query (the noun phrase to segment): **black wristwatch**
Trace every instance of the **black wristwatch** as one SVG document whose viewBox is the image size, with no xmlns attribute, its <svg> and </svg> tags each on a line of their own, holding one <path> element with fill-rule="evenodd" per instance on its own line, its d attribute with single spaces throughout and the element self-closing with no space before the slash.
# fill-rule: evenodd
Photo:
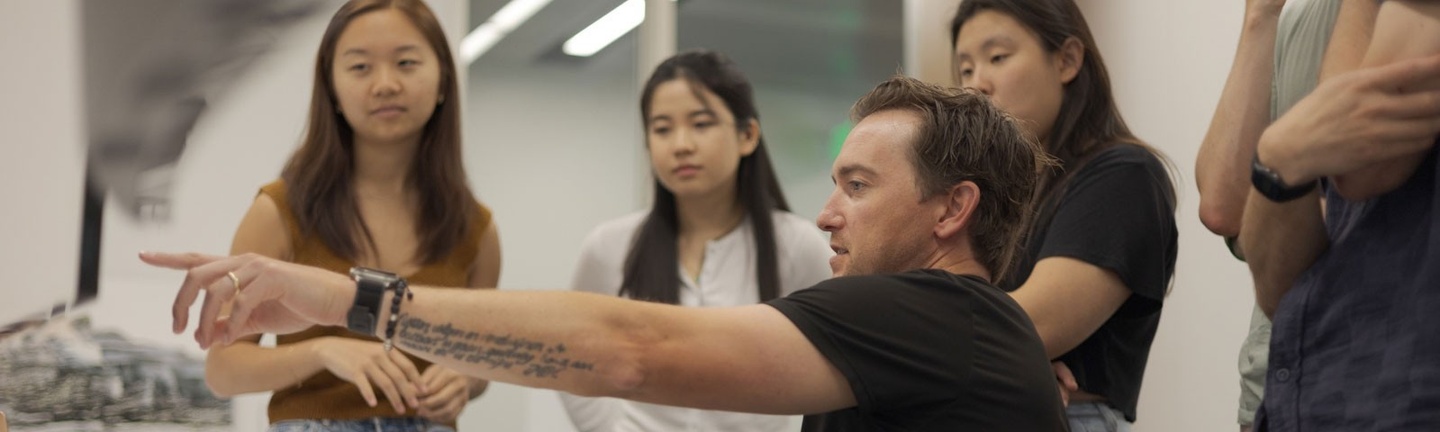
<svg viewBox="0 0 1440 432">
<path fill-rule="evenodd" d="M 1294 186 L 1288 184 L 1273 170 L 1261 163 L 1257 154 L 1252 160 L 1252 185 L 1258 192 L 1272 202 L 1282 203 L 1294 200 L 1305 196 L 1315 189 L 1318 181 L 1313 181 Z"/>
<path fill-rule="evenodd" d="M 402 280 L 395 274 L 373 269 L 361 267 L 351 267 L 350 274 L 352 279 L 356 281 L 357 289 L 354 302 L 347 314 L 347 328 L 351 331 L 369 336 L 375 335 L 381 303 L 384 293 Z"/>
</svg>

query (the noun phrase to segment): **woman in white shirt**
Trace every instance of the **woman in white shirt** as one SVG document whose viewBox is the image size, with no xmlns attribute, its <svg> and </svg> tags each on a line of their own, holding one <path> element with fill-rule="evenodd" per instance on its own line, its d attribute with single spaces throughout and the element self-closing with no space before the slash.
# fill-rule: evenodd
<svg viewBox="0 0 1440 432">
<path fill-rule="evenodd" d="M 738 306 L 773 299 L 810 286 L 830 277 L 828 242 L 813 222 L 790 213 L 765 149 L 750 83 L 724 54 L 700 50 L 677 54 L 658 66 L 642 90 L 641 109 L 647 147 L 656 182 L 652 209 L 600 224 L 586 239 L 573 281 L 573 289 L 686 306 Z M 576 427 L 583 432 L 638 431 L 780 431 L 790 426 L 788 417 L 676 408 L 607 398 L 588 398 L 562 394 L 562 399 Z"/>
</svg>

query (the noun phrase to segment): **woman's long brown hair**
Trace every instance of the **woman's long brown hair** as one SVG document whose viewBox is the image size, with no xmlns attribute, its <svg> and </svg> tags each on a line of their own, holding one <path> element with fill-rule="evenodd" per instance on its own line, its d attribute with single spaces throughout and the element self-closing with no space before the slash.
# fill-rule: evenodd
<svg viewBox="0 0 1440 432">
<path fill-rule="evenodd" d="M 337 40 L 347 25 L 360 15 L 384 9 L 395 9 L 408 17 L 424 36 L 437 55 L 441 70 L 440 94 L 447 103 L 440 104 L 426 123 L 407 180 L 419 193 L 416 229 L 420 243 L 416 258 L 422 263 L 436 262 L 449 254 L 459 242 L 468 237 L 471 218 L 477 207 L 462 165 L 459 100 L 454 59 L 438 21 L 422 0 L 354 0 L 343 5 L 332 18 L 321 41 L 315 65 L 312 96 L 304 140 L 283 169 L 282 176 L 287 185 L 289 204 L 299 222 L 303 236 L 317 235 L 337 256 L 354 261 L 363 255 L 362 246 L 376 257 L 379 252 L 368 227 L 360 217 L 353 188 L 354 164 L 353 130 L 337 110 L 332 74 Z"/>
</svg>

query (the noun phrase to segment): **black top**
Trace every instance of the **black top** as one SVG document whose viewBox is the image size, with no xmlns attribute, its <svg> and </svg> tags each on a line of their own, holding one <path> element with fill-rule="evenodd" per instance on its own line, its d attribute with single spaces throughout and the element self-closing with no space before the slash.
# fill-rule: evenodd
<svg viewBox="0 0 1440 432">
<path fill-rule="evenodd" d="M 1434 147 L 1404 185 L 1377 197 L 1358 202 L 1347 200 L 1330 187 L 1325 187 L 1325 230 L 1329 246 L 1294 283 L 1274 313 L 1264 402 L 1256 421 L 1256 429 L 1277 432 L 1310 431 L 1440 431 L 1440 312 L 1440 218 L 1440 147 Z"/>
<path fill-rule="evenodd" d="M 858 406 L 823 414 L 805 416 L 803 431 L 1058 431 L 1066 428 L 1055 379 L 1035 329 L 1021 308 L 1004 292 L 978 279 L 937 270 L 919 270 L 899 274 L 835 278 L 767 304 L 781 311 L 848 380 Z"/>
<path fill-rule="evenodd" d="M 1123 412 L 1127 420 L 1135 422 L 1137 401 L 1150 348 L 1158 326 L 1163 301 L 1173 274 L 1177 251 L 1177 231 L 1174 219 L 1175 200 L 1167 172 L 1158 158 L 1142 147 L 1120 143 L 1096 154 L 1043 201 L 1035 230 L 1015 263 L 1016 273 L 1001 284 L 1006 291 L 1014 291 L 1028 279 L 1037 262 L 1048 257 L 1066 257 L 1076 259 L 1114 272 L 1132 293 L 1115 314 L 1078 346 L 1059 358 L 1071 369 L 1081 389 L 1105 397 L 1109 405 Z"/>
</svg>

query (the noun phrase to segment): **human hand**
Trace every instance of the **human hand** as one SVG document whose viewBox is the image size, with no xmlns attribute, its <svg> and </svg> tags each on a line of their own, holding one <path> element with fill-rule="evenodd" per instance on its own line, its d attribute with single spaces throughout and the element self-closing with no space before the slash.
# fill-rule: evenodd
<svg viewBox="0 0 1440 432">
<path fill-rule="evenodd" d="M 419 382 L 423 383 L 424 389 L 421 394 L 417 414 L 431 421 L 439 423 L 450 423 L 455 421 L 469 402 L 470 388 L 470 379 L 448 368 L 438 365 L 432 365 L 422 374 Z"/>
<path fill-rule="evenodd" d="M 188 323 L 190 306 L 196 301 L 202 290 L 206 293 L 194 339 L 204 348 L 217 344 L 228 344 L 242 336 L 264 333 L 287 334 L 306 329 L 315 324 L 343 325 L 345 316 L 355 296 L 355 284 L 346 276 L 320 269 L 281 261 L 255 254 L 221 257 L 193 253 L 177 254 L 145 252 L 140 254 L 140 259 L 150 265 L 187 271 L 187 275 L 176 296 L 172 311 L 173 318 L 172 331 L 178 334 L 184 331 Z M 220 316 L 222 306 L 231 306 L 230 316 Z M 235 278 L 234 282 L 228 276 L 233 273 Z"/>
<path fill-rule="evenodd" d="M 327 337 L 318 340 L 313 349 L 327 370 L 341 379 L 356 385 L 368 404 L 373 407 L 377 404 L 374 388 L 379 388 L 386 396 L 398 414 L 406 412 L 405 405 L 419 407 L 419 395 L 422 389 L 421 375 L 411 361 L 399 351 L 386 351 L 381 343 L 340 337 Z"/>
<path fill-rule="evenodd" d="M 1262 133 L 1257 151 L 1261 162 L 1277 172 L 1286 183 L 1297 185 L 1310 182 L 1322 177 L 1349 173 L 1388 160 L 1425 151 L 1432 145 L 1435 135 L 1440 132 L 1440 91 L 1435 90 L 1440 72 L 1440 56 L 1433 56 L 1348 72 L 1328 79 Z"/>
<path fill-rule="evenodd" d="M 1062 406 L 1068 407 L 1068 403 L 1070 398 L 1070 394 L 1079 390 L 1078 385 L 1070 369 L 1062 361 L 1052 361 L 1052 369 L 1056 376 L 1062 401 Z"/>
</svg>

